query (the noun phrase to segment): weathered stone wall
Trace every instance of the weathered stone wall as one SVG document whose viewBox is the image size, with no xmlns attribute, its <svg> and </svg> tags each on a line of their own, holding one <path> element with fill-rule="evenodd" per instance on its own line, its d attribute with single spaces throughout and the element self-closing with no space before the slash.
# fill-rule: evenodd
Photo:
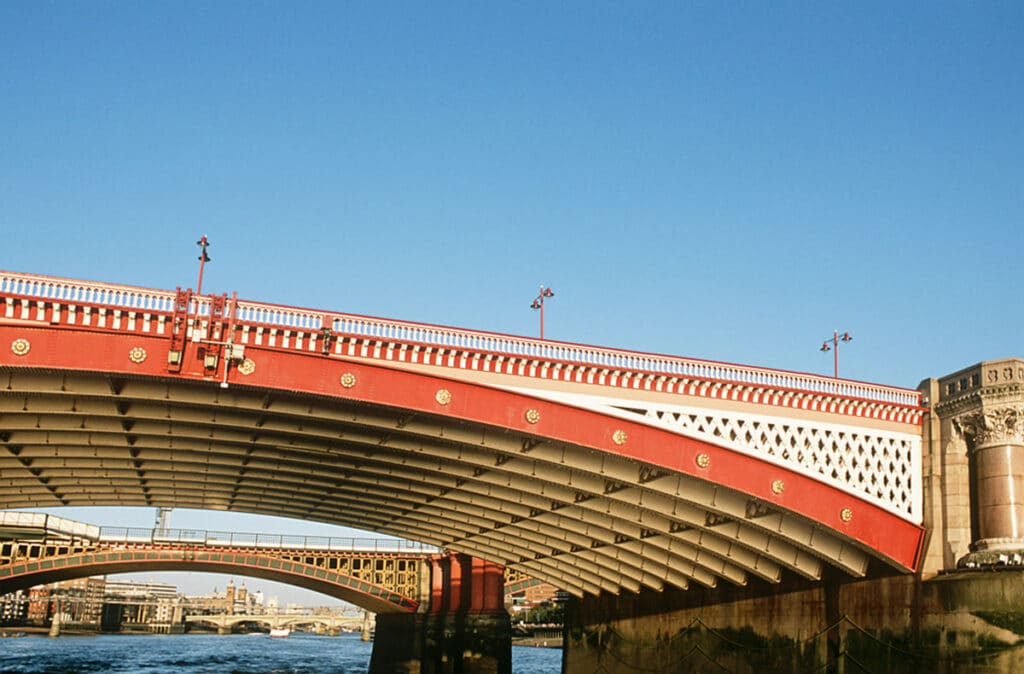
<svg viewBox="0 0 1024 674">
<path fill-rule="evenodd" d="M 912 576 L 898 576 L 855 582 L 802 583 L 784 590 L 763 586 L 739 590 L 650 593 L 584 599 L 572 604 L 567 616 L 565 674 L 661 672 L 724 672 L 767 674 L 801 672 L 869 672 L 883 674 L 928 672 L 1014 674 L 1024 670 L 1024 569 L 951 573 L 923 582 Z"/>
</svg>

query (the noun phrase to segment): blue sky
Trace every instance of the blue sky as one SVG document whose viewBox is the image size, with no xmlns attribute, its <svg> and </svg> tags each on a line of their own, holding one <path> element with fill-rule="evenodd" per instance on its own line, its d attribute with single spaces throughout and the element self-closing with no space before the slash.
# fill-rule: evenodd
<svg viewBox="0 0 1024 674">
<path fill-rule="evenodd" d="M 195 285 L 198 235 L 212 240 L 203 289 L 250 299 L 535 336 L 539 317 L 528 308 L 541 283 L 555 289 L 545 314 L 547 338 L 828 374 L 833 360 L 817 349 L 835 328 L 855 336 L 840 352 L 840 373 L 851 378 L 910 387 L 985 359 L 1022 355 L 1019 266 L 1024 208 L 1024 77 L 1024 5 L 1014 2 L 955 3 L 661 2 L 518 3 L 10 2 L 0 5 L 0 268 L 163 288 Z"/>
</svg>

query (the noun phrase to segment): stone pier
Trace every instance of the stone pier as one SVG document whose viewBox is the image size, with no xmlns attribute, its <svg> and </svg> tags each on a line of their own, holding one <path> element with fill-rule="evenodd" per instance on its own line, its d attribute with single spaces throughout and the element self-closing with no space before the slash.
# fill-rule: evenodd
<svg viewBox="0 0 1024 674">
<path fill-rule="evenodd" d="M 431 561 L 431 584 L 430 601 L 425 603 L 425 610 L 415 614 L 377 614 L 370 674 L 511 674 L 511 622 L 504 605 L 503 567 L 461 554 L 436 555 Z"/>
</svg>

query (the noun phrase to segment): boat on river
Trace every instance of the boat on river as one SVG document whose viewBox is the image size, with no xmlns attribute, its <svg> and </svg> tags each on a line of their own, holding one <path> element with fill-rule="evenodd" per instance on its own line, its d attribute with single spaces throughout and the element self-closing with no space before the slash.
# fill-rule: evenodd
<svg viewBox="0 0 1024 674">
<path fill-rule="evenodd" d="M 272 628 L 269 633 L 269 636 L 273 638 L 287 638 L 290 634 L 290 629 L 286 627 L 282 628 Z"/>
</svg>

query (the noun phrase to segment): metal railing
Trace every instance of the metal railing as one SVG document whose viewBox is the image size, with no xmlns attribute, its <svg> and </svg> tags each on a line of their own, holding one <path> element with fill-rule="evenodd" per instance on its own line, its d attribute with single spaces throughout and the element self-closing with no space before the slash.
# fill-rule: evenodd
<svg viewBox="0 0 1024 674">
<path fill-rule="evenodd" d="M 582 366 L 654 377 L 674 377 L 840 396 L 918 408 L 921 394 L 916 390 L 781 370 L 569 343 L 419 323 L 245 301 L 233 302 L 234 317 L 238 322 L 256 327 L 311 333 L 317 333 L 327 326 L 335 336 L 390 342 L 405 347 L 474 351 L 484 356 L 536 360 L 538 365 L 553 367 Z M 174 292 L 0 271 L 0 295 L 63 303 L 76 303 L 129 311 L 168 313 L 173 312 Z M 190 314 L 201 317 L 209 315 L 211 296 L 194 296 Z"/>
<path fill-rule="evenodd" d="M 214 531 L 191 529 L 159 529 L 124 527 L 101 527 L 43 513 L 0 511 L 0 527 L 12 535 L 21 529 L 27 538 L 71 539 L 109 544 L 167 544 L 201 546 L 284 550 L 333 551 L 424 555 L 442 552 L 438 547 L 403 539 L 367 537 L 342 537 Z"/>
<path fill-rule="evenodd" d="M 324 552 L 347 552 L 427 555 L 440 552 L 440 548 L 408 540 L 379 538 L 337 537 L 215 531 L 188 529 L 168 529 L 164 530 L 124 527 L 100 527 L 97 541 L 104 544 L 132 544 L 179 545 L 262 549 L 271 550 L 298 550 Z"/>
</svg>

